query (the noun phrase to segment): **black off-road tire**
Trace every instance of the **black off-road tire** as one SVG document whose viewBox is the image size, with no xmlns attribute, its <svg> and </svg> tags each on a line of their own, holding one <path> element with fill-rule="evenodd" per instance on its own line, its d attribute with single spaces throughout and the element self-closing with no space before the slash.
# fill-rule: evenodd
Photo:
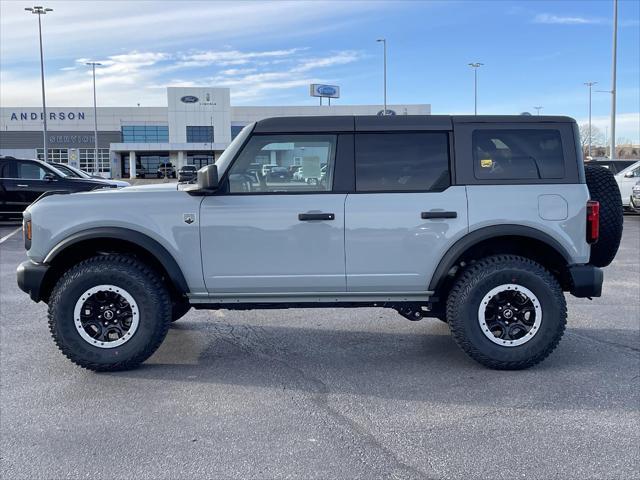
<svg viewBox="0 0 640 480">
<path fill-rule="evenodd" d="M 191 307 L 188 301 L 180 300 L 174 300 L 172 303 L 172 323 L 180 319 L 186 315 L 190 311 Z"/>
<path fill-rule="evenodd" d="M 585 176 L 591 199 L 600 202 L 600 229 L 598 241 L 591 246 L 590 263 L 598 267 L 608 266 L 613 260 L 618 250 L 621 239 L 624 221 L 621 195 L 613 173 L 607 169 L 596 165 L 585 165 Z"/>
<path fill-rule="evenodd" d="M 503 370 L 515 370 L 528 368 L 542 361 L 556 348 L 565 330 L 567 313 L 566 302 L 561 288 L 555 277 L 539 264 L 529 259 L 513 255 L 496 255 L 479 260 L 465 269 L 455 283 L 447 298 L 447 318 L 453 337 L 459 346 L 472 358 L 486 367 Z M 505 346 L 496 344 L 486 337 L 482 331 L 478 317 L 478 310 L 482 300 L 493 288 L 504 284 L 517 284 L 529 289 L 539 300 L 542 314 L 540 327 L 530 340 L 518 346 Z"/>
<path fill-rule="evenodd" d="M 49 301 L 49 327 L 55 343 L 66 357 L 79 366 L 93 371 L 115 371 L 135 368 L 153 354 L 165 338 L 171 321 L 172 308 L 170 296 L 159 275 L 145 264 L 130 256 L 114 254 L 93 257 L 79 263 L 64 274 L 54 288 Z M 82 294 L 92 287 L 104 284 L 116 286 L 125 290 L 134 298 L 139 310 L 139 325 L 129 340 L 115 348 L 100 348 L 90 344 L 79 335 L 74 323 L 74 310 L 76 303 Z"/>
</svg>

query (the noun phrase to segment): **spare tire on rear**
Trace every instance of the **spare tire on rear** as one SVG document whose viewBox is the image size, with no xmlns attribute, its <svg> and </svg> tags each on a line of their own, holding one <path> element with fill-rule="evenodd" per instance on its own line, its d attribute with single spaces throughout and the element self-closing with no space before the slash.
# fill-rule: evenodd
<svg viewBox="0 0 640 480">
<path fill-rule="evenodd" d="M 599 201 L 600 207 L 600 228 L 598 241 L 591 246 L 590 263 L 598 267 L 605 267 L 612 262 L 619 248 L 623 227 L 623 212 L 621 196 L 617 183 L 612 172 L 605 168 L 594 165 L 585 165 L 585 171 L 586 181 L 591 200 Z"/>
</svg>

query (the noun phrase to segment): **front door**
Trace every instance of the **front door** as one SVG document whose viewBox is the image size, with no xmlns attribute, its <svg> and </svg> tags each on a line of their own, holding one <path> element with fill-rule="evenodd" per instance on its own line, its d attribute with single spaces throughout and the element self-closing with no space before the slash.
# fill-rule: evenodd
<svg viewBox="0 0 640 480">
<path fill-rule="evenodd" d="M 329 134 L 317 135 L 280 134 L 276 135 L 254 135 L 230 168 L 219 194 L 205 197 L 201 205 L 200 215 L 203 270 L 206 287 L 210 293 L 264 294 L 269 293 L 296 294 L 319 292 L 345 292 L 344 229 L 344 206 L 346 194 L 332 192 L 337 136 Z M 292 174 L 295 157 L 303 157 L 309 169 L 319 173 L 313 181 Z M 255 168 L 255 164 L 278 166 L 280 172 L 292 172 L 291 174 L 270 175 L 267 169 Z"/>
<path fill-rule="evenodd" d="M 423 293 L 427 290 L 433 273 L 449 245 L 467 231 L 467 211 L 465 186 L 450 186 L 449 151 L 448 133 L 444 131 L 423 131 L 419 132 L 395 132 L 355 133 L 356 193 L 348 196 L 345 207 L 346 230 L 345 234 L 347 285 L 347 292 Z"/>
<path fill-rule="evenodd" d="M 5 165 L 3 175 L 3 187 L 6 197 L 4 209 L 11 212 L 22 212 L 43 193 L 49 190 L 54 190 L 59 179 L 57 176 L 34 161 L 11 160 Z"/>
</svg>

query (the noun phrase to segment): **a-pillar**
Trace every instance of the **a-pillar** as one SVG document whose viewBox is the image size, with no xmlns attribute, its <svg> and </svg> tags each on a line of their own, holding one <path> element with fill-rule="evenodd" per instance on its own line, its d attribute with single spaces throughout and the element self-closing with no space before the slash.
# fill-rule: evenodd
<svg viewBox="0 0 640 480">
<path fill-rule="evenodd" d="M 136 177 L 136 155 L 135 151 L 131 151 L 129 154 L 129 165 L 130 179 L 135 179 Z"/>
</svg>

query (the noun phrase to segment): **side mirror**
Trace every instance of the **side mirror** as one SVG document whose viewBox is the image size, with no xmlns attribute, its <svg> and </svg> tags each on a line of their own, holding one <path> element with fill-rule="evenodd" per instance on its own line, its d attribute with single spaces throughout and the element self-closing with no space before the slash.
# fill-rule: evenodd
<svg viewBox="0 0 640 480">
<path fill-rule="evenodd" d="M 56 176 L 54 174 L 50 173 L 46 173 L 43 177 L 43 181 L 44 180 L 48 182 L 52 182 L 51 181 L 55 180 Z"/>
<path fill-rule="evenodd" d="M 633 178 L 634 176 L 634 172 L 632 171 L 630 171 L 624 174 L 625 179 L 626 178 Z"/>
<path fill-rule="evenodd" d="M 219 180 L 218 175 L 217 165 L 213 164 L 204 167 L 197 171 L 197 185 L 199 190 L 205 190 L 212 191 L 217 189 Z"/>
</svg>

